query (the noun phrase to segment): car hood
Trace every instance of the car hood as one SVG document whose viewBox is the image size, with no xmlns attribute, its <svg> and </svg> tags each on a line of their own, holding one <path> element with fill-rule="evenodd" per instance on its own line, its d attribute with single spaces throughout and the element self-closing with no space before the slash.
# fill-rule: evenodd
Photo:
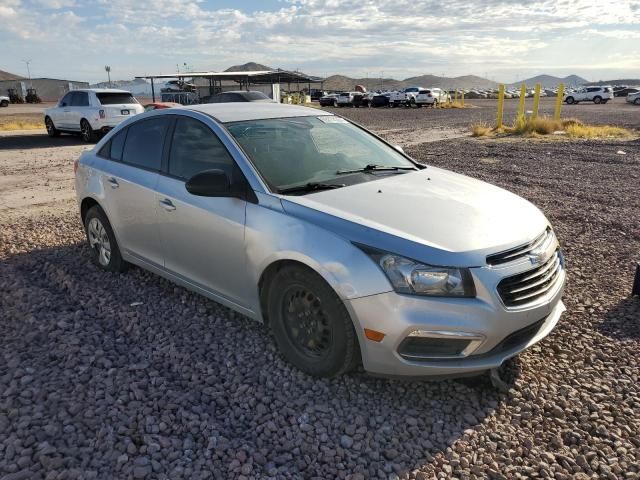
<svg viewBox="0 0 640 480">
<path fill-rule="evenodd" d="M 395 253 L 436 265 L 459 266 L 486 266 L 486 256 L 531 241 L 547 227 L 548 221 L 535 205 L 505 190 L 475 179 L 433 167 L 418 172 L 385 176 L 377 180 L 337 189 L 319 192 L 303 196 L 282 196 L 283 209 L 289 214 L 320 225 L 352 241 Z"/>
</svg>

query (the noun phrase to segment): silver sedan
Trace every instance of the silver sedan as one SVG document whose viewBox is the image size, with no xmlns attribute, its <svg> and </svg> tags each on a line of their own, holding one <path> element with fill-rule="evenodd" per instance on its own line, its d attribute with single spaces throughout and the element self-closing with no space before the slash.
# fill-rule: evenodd
<svg viewBox="0 0 640 480">
<path fill-rule="evenodd" d="M 76 162 L 76 188 L 82 219 L 96 265 L 120 273 L 131 263 L 154 272 L 268 325 L 283 356 L 302 371 L 319 376 L 335 376 L 362 364 L 371 373 L 390 376 L 434 376 L 478 373 L 495 367 L 551 333 L 565 308 L 561 300 L 565 279 L 564 259 L 557 240 L 547 218 L 531 203 L 504 190 L 464 176 L 420 164 L 366 130 L 338 116 L 311 108 L 274 104 L 208 104 L 148 112 L 122 123 Z"/>
</svg>

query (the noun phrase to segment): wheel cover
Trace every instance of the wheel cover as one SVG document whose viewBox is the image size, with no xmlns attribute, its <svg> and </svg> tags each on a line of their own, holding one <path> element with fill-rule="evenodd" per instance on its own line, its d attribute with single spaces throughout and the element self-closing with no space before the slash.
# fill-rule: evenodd
<svg viewBox="0 0 640 480">
<path fill-rule="evenodd" d="M 84 139 L 86 140 L 89 138 L 90 134 L 90 127 L 88 123 L 89 122 L 83 121 L 81 124 L 81 133 Z"/>
<path fill-rule="evenodd" d="M 318 359 L 328 355 L 332 340 L 332 333 L 327 315 L 323 308 L 319 298 L 303 285 L 294 285 L 285 290 L 282 303 L 282 316 L 286 333 L 291 343 L 298 352 L 309 358 Z"/>
<path fill-rule="evenodd" d="M 109 238 L 106 230 L 100 220 L 94 217 L 90 221 L 88 227 L 88 234 L 90 247 L 96 251 L 99 264 L 106 267 L 109 264 L 111 256 L 111 248 Z"/>
</svg>

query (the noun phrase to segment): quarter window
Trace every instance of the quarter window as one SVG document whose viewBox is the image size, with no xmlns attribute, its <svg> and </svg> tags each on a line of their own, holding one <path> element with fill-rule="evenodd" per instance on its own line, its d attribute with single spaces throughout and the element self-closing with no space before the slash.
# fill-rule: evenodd
<svg viewBox="0 0 640 480">
<path fill-rule="evenodd" d="M 168 174 L 185 180 L 203 171 L 213 169 L 219 169 L 225 171 L 230 179 L 232 176 L 234 161 L 220 140 L 210 128 L 201 122 L 192 118 L 182 117 L 177 120 L 170 152 Z"/>
<path fill-rule="evenodd" d="M 125 129 L 120 131 L 116 134 L 102 147 L 98 153 L 100 157 L 113 160 L 120 161 L 122 157 L 122 153 L 127 129 Z"/>
<path fill-rule="evenodd" d="M 143 168 L 153 170 L 160 170 L 163 146 L 168 124 L 168 120 L 163 118 L 154 118 L 134 123 L 128 127 L 128 131 L 122 155 L 122 161 Z M 112 144 L 112 156 L 116 147 Z"/>
</svg>

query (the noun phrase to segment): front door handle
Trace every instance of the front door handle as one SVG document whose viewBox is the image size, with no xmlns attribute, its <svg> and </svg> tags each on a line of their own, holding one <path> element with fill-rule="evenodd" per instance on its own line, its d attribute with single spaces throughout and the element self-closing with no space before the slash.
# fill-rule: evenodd
<svg viewBox="0 0 640 480">
<path fill-rule="evenodd" d="M 112 189 L 115 189 L 119 187 L 119 184 L 117 180 L 113 177 L 112 177 L 108 179 L 108 181 Z"/>
<path fill-rule="evenodd" d="M 165 198 L 165 199 L 159 201 L 159 202 L 163 207 L 166 211 L 173 211 L 177 209 L 169 199 Z"/>
</svg>

